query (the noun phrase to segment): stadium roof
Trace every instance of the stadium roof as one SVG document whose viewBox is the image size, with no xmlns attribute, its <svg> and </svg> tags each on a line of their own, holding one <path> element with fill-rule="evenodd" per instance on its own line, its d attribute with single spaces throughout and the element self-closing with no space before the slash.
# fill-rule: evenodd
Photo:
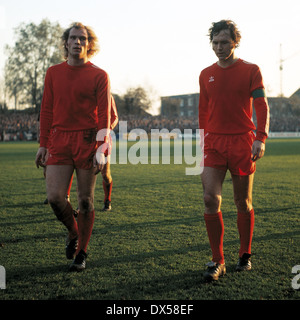
<svg viewBox="0 0 300 320">
<path fill-rule="evenodd" d="M 296 96 L 300 98 L 300 87 L 298 90 L 291 95 L 291 97 Z"/>
</svg>

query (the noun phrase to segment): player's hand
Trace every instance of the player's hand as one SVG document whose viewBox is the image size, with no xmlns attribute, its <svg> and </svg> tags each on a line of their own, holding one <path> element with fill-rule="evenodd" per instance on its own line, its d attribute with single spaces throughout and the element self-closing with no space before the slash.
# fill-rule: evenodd
<svg viewBox="0 0 300 320">
<path fill-rule="evenodd" d="M 107 161 L 107 160 L 104 153 L 102 152 L 97 152 L 94 157 L 93 160 L 93 166 L 95 170 L 95 175 L 96 175 L 103 170 L 105 165 Z"/>
<path fill-rule="evenodd" d="M 251 160 L 254 161 L 256 161 L 264 156 L 265 148 L 265 144 L 262 142 L 258 140 L 255 140 L 252 146 L 252 156 Z"/>
<path fill-rule="evenodd" d="M 41 165 L 41 167 L 46 167 L 46 163 L 48 155 L 48 151 L 47 148 L 43 147 L 40 147 L 37 152 L 35 160 L 35 163 L 38 169 Z"/>
</svg>

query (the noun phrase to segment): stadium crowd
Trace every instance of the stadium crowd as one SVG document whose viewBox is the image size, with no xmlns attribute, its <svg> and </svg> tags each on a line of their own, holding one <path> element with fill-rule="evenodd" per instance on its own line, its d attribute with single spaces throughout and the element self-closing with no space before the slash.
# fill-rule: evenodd
<svg viewBox="0 0 300 320">
<path fill-rule="evenodd" d="M 37 140 L 38 124 L 38 114 L 28 114 L 23 112 L 21 113 L 17 112 L 13 113 L 12 112 L 8 113 L 0 113 L 0 141 L 5 141 L 28 140 Z"/>
<path fill-rule="evenodd" d="M 133 115 L 119 115 L 121 121 L 127 121 L 127 131 L 129 132 L 133 129 L 139 128 L 144 130 L 149 133 L 151 132 L 151 129 L 167 129 L 170 131 L 175 128 L 180 130 L 182 133 L 184 129 L 191 129 L 196 130 L 198 127 L 198 119 L 192 118 L 193 117 L 187 118 L 170 118 L 159 116 L 151 116 L 137 117 Z M 118 127 L 115 129 L 118 130 Z"/>
<path fill-rule="evenodd" d="M 8 113 L 0 113 L 0 141 L 34 140 L 37 140 L 38 134 L 38 127 L 39 123 L 37 114 L 30 114 L 23 112 L 10 112 Z M 179 118 L 170 118 L 159 116 L 146 116 L 140 117 L 133 115 L 119 115 L 121 121 L 127 121 L 127 132 L 137 128 L 145 130 L 147 132 L 151 132 L 151 129 L 158 129 L 160 130 L 164 128 L 170 131 L 175 128 L 180 130 L 182 132 L 186 129 L 192 129 L 194 133 L 198 126 L 198 119 L 193 117 Z M 300 132 L 300 121 L 299 117 L 286 116 L 278 117 L 274 117 L 271 113 L 270 124 L 270 132 Z M 117 133 L 119 129 L 117 125 L 115 132 Z"/>
</svg>

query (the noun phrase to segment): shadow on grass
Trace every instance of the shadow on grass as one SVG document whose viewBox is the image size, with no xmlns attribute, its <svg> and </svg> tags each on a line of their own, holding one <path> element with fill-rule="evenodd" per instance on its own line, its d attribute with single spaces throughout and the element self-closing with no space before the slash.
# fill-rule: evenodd
<svg viewBox="0 0 300 320">
<path fill-rule="evenodd" d="M 19 291 L 18 296 L 24 298 L 39 294 L 39 287 L 47 288 L 44 297 L 54 299 L 94 299 L 111 300 L 151 299 L 155 297 L 161 298 L 192 299 L 196 293 L 198 299 L 207 299 L 202 288 L 208 284 L 204 282 L 202 274 L 206 266 L 199 261 L 199 270 L 187 270 L 180 272 L 183 268 L 180 264 L 180 259 L 192 252 L 198 252 L 206 257 L 209 250 L 207 242 L 195 245 L 172 249 L 172 248 L 107 257 L 101 257 L 101 250 L 93 250 L 87 260 L 87 270 L 79 274 L 67 271 L 70 261 L 66 260 L 62 264 L 63 252 L 56 265 L 52 259 L 50 265 L 46 265 L 44 260 L 39 266 L 37 260 L 32 259 L 32 265 L 16 265 L 7 269 L 8 294 L 9 292 L 9 284 L 12 284 L 12 292 Z M 254 240 L 262 242 L 269 240 L 288 238 L 300 234 L 300 230 L 295 232 L 275 233 L 259 237 Z M 239 244 L 239 239 L 224 242 L 224 248 Z M 178 265 L 168 265 L 174 255 L 178 261 Z M 229 263 L 227 268 L 229 273 L 234 273 L 234 265 Z M 152 261 L 156 267 L 162 267 L 161 272 L 156 272 L 151 266 Z M 63 237 L 60 233 L 53 234 L 47 236 L 47 238 Z M 37 287 L 32 294 L 28 291 L 30 284 Z M 55 297 L 56 283 L 59 284 L 59 294 Z M 69 289 L 70 285 L 77 288 L 73 293 Z M 44 235 L 37 235 L 34 239 L 46 237 Z M 215 286 L 223 286 L 222 282 L 218 282 Z M 25 237 L 22 241 L 29 241 L 29 237 Z M 150 263 L 150 269 L 147 268 L 147 263 Z M 144 272 L 139 268 L 145 268 Z M 86 283 L 91 285 L 82 285 Z"/>
<path fill-rule="evenodd" d="M 20 213 L 20 217 L 15 217 L 14 220 L 19 219 L 16 221 L 10 221 L 6 222 L 3 218 L 1 224 L 1 228 L 5 228 L 22 226 L 27 225 L 42 224 L 52 222 L 56 219 L 53 213 L 49 212 L 50 213 L 33 214 L 29 215 L 24 212 L 25 213 Z"/>
<path fill-rule="evenodd" d="M 300 205 L 296 206 L 293 205 L 293 206 L 278 207 L 274 208 L 259 208 L 255 209 L 255 214 L 257 214 L 261 215 L 265 213 L 279 212 L 288 211 L 286 210 L 291 210 L 295 211 L 295 210 L 300 208 Z"/>
<path fill-rule="evenodd" d="M 101 280 L 101 269 L 96 270 L 98 267 L 91 261 L 86 270 L 82 272 L 68 272 L 69 263 L 37 267 L 34 268 L 29 266 L 18 267 L 8 270 L 7 275 L 7 291 L 8 297 L 15 295 L 22 299 L 31 299 L 38 296 L 38 299 L 86 299 L 111 300 L 150 299 L 154 296 L 160 295 L 166 298 L 174 294 L 176 296 L 178 291 L 193 291 L 202 285 L 206 285 L 203 280 L 202 271 L 188 271 L 178 274 L 161 275 L 161 274 L 149 273 L 142 277 L 135 278 L 131 276 L 118 278 L 117 276 L 110 279 Z M 73 291 L 68 290 L 70 285 L 77 289 Z M 40 288 L 45 288 L 40 292 Z M 96 274 L 95 278 L 92 276 Z M 186 296 L 184 299 L 190 297 Z"/>
<path fill-rule="evenodd" d="M 25 211 L 30 208 L 40 206 L 42 202 L 42 201 L 38 202 L 34 202 L 28 203 L 24 202 L 17 204 L 7 204 L 0 206 L 0 209 L 8 209 L 6 208 L 14 209 L 21 208 Z"/>
</svg>

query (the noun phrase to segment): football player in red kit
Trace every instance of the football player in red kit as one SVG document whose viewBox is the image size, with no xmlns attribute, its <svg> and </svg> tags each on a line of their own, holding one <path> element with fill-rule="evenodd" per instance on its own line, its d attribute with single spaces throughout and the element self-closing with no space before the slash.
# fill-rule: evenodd
<svg viewBox="0 0 300 320">
<path fill-rule="evenodd" d="M 269 125 L 269 109 L 265 93 L 261 72 L 258 66 L 240 59 L 236 56 L 235 51 L 239 44 L 241 36 L 234 22 L 226 19 L 213 24 L 209 31 L 210 40 L 218 61 L 201 72 L 199 79 L 200 87 L 199 110 L 199 127 L 204 130 L 204 167 L 201 177 L 203 187 L 205 211 L 204 217 L 212 254 L 212 259 L 204 275 L 205 280 L 215 280 L 226 273 L 223 245 L 224 226 L 221 212 L 222 186 L 227 170 L 231 172 L 235 204 L 237 208 L 237 225 L 240 237 L 240 244 L 239 257 L 236 270 L 251 270 L 251 247 L 254 224 L 254 210 L 252 204 L 252 190 L 256 161 L 264 155 L 265 147 L 265 141 L 268 135 Z M 252 120 L 252 105 L 254 105 L 257 119 L 257 129 Z M 256 135 L 252 131 L 256 129 Z"/>
<path fill-rule="evenodd" d="M 111 209 L 111 197 L 113 181 L 112 179 L 110 167 L 110 159 L 112 146 L 112 142 L 111 135 L 109 137 L 109 147 L 108 151 L 107 160 L 102 170 L 101 169 L 102 178 L 103 178 L 102 182 L 104 193 L 104 205 L 102 209 L 102 211 L 110 211 Z M 113 96 L 111 96 L 111 122 L 110 120 L 111 125 L 110 129 L 113 130 L 117 124 L 118 122 L 118 115 L 116 105 Z M 68 188 L 67 196 L 66 196 L 69 201 L 70 198 L 70 193 L 72 185 L 73 178 L 73 174 Z M 75 216 L 79 215 L 78 214 L 78 207 L 74 212 Z M 48 204 L 48 200 L 46 198 L 47 202 Z"/>
<path fill-rule="evenodd" d="M 111 210 L 111 197 L 113 181 L 112 179 L 110 167 L 110 151 L 112 147 L 112 143 L 111 136 L 109 136 L 109 151 L 107 157 L 107 161 L 101 171 L 102 177 L 103 179 L 102 183 L 104 192 L 104 205 L 102 209 L 102 211 L 107 211 Z M 110 129 L 112 130 L 115 128 L 118 122 L 118 115 L 116 105 L 113 97 L 112 95 L 111 106 L 111 110 Z"/>
<path fill-rule="evenodd" d="M 49 203 L 58 219 L 64 224 L 68 231 L 66 250 L 66 257 L 71 259 L 75 258 L 70 266 L 70 270 L 83 270 L 86 266 L 87 248 L 93 228 L 95 214 L 94 209 L 94 191 L 97 175 L 105 166 L 109 140 L 111 103 L 110 79 L 107 73 L 93 64 L 89 60 L 98 50 L 98 40 L 92 29 L 80 23 L 73 23 L 64 33 L 62 37 L 66 62 L 50 67 L 47 71 L 40 115 L 40 147 L 37 152 L 35 161 L 37 166 L 47 166 L 46 182 L 47 196 Z M 66 196 L 72 174 L 76 170 L 79 214 L 76 222 L 73 213 L 72 205 L 67 201 Z M 97 141 L 96 137 L 99 130 L 104 133 L 102 141 Z"/>
</svg>

